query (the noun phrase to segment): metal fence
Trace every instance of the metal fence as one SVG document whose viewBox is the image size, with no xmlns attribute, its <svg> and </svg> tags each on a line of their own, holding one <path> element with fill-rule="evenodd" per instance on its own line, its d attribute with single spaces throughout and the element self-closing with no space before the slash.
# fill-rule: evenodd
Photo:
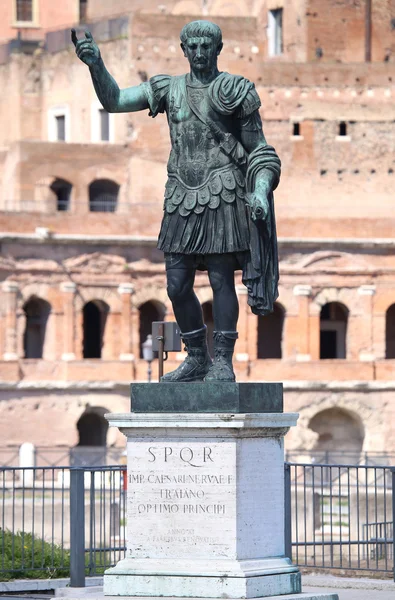
<svg viewBox="0 0 395 600">
<path fill-rule="evenodd" d="M 292 559 L 299 566 L 314 568 L 391 573 L 395 575 L 393 526 L 395 514 L 395 468 L 357 465 L 307 464 L 286 464 L 286 519 L 288 548 L 292 539 Z"/>
<path fill-rule="evenodd" d="M 106 568 L 114 565 L 126 555 L 126 466 L 109 467 L 80 467 L 0 468 L 0 579 L 39 577 L 49 578 L 70 576 L 73 586 L 84 586 L 85 576 L 102 574 Z M 291 557 L 296 565 L 313 569 L 338 569 L 395 576 L 394 558 L 395 468 L 352 465 L 289 463 L 285 465 L 285 537 L 286 555 Z"/>
<path fill-rule="evenodd" d="M 74 581 L 81 581 L 81 576 L 100 574 L 108 567 L 115 564 L 123 557 L 125 550 L 125 509 L 126 505 L 125 482 L 126 467 L 76 468 L 53 467 L 41 468 L 0 468 L 0 580 L 19 578 L 45 577 L 49 578 L 71 576 Z"/>
<path fill-rule="evenodd" d="M 124 460 L 125 448 L 114 446 L 77 446 L 58 445 L 54 446 L 34 446 L 34 466 L 41 467 L 52 466 L 76 466 L 89 467 L 121 464 Z M 376 452 L 338 451 L 334 450 L 328 451 L 307 451 L 302 449 L 286 452 L 285 457 L 286 462 L 336 465 L 340 464 L 374 466 L 386 466 L 395 465 L 395 452 Z M 27 466 L 20 462 L 19 453 L 21 445 L 0 445 L 0 466 Z"/>
<path fill-rule="evenodd" d="M 390 466 L 395 464 L 395 452 L 375 451 L 364 452 L 356 450 L 334 450 L 316 451 L 318 450 L 307 451 L 303 449 L 296 450 L 287 451 L 285 455 L 286 462 L 301 463 L 323 464 L 340 465 L 338 464 L 375 466 Z"/>
</svg>

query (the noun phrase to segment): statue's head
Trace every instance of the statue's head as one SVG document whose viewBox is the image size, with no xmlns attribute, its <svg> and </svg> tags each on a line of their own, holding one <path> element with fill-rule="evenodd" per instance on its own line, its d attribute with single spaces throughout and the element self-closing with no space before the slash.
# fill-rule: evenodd
<svg viewBox="0 0 395 600">
<path fill-rule="evenodd" d="M 200 71 L 204 71 L 210 69 L 215 64 L 223 46 L 221 29 L 215 24 L 209 21 L 201 20 L 197 20 L 186 24 L 180 33 L 181 45 L 184 55 L 188 60 L 192 68 Z"/>
</svg>

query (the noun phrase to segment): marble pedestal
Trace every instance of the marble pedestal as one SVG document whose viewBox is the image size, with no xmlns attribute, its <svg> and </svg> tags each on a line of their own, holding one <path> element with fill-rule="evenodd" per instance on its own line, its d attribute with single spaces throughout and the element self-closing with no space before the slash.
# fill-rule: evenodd
<svg viewBox="0 0 395 600">
<path fill-rule="evenodd" d="M 221 398 L 221 384 L 215 384 L 216 403 L 208 401 L 204 412 L 200 412 L 197 398 L 209 390 L 208 384 L 169 384 L 141 384 L 137 390 L 141 402 L 135 400 L 136 412 L 127 413 L 106 415 L 110 425 L 118 427 L 127 437 L 128 477 L 127 556 L 104 575 L 104 594 L 110 596 L 129 596 L 209 598 L 251 598 L 275 596 L 301 592 L 300 573 L 284 555 L 284 471 L 283 438 L 290 427 L 296 424 L 298 414 L 283 414 L 282 409 L 282 386 L 278 384 L 256 384 L 249 397 L 254 397 L 253 412 L 240 412 L 246 405 L 240 398 L 243 384 L 228 384 L 222 388 L 226 397 Z M 174 403 L 178 407 L 183 394 L 185 399 L 184 412 L 170 412 Z M 145 393 L 151 400 L 147 405 L 152 412 L 141 412 Z M 160 411 L 162 390 L 166 399 L 166 411 Z M 232 390 L 234 403 L 230 412 L 229 401 Z M 174 385 L 174 397 L 169 391 Z"/>
</svg>

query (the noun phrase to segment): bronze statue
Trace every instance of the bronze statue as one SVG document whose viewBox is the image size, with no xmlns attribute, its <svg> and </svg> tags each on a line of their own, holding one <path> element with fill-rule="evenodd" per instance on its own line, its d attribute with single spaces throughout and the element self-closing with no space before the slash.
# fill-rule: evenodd
<svg viewBox="0 0 395 600">
<path fill-rule="evenodd" d="M 281 163 L 273 147 L 266 143 L 259 111 L 260 101 L 253 83 L 242 77 L 218 71 L 217 61 L 223 46 L 221 28 L 208 21 L 193 21 L 181 30 L 181 48 L 190 65 L 190 73 L 180 76 L 157 75 L 140 85 L 121 90 L 104 65 L 99 49 L 88 30 L 83 40 L 77 40 L 76 32 L 72 29 L 72 38 L 78 56 L 89 68 L 98 98 L 107 112 L 131 112 L 149 109 L 151 117 L 166 112 L 170 128 L 171 144 L 162 224 L 157 247 L 164 252 L 167 277 L 167 289 L 187 352 L 187 358 L 176 370 L 164 376 L 162 380 L 170 382 L 205 381 L 235 381 L 232 363 L 234 347 L 238 335 L 236 329 L 239 311 L 233 272 L 241 268 L 243 281 L 248 291 L 248 303 L 255 314 L 264 315 L 272 311 L 278 292 L 278 259 L 273 200 L 273 191 L 279 183 Z M 209 356 L 201 307 L 193 288 L 196 270 L 207 270 L 213 292 L 214 332 L 214 360 Z"/>
</svg>

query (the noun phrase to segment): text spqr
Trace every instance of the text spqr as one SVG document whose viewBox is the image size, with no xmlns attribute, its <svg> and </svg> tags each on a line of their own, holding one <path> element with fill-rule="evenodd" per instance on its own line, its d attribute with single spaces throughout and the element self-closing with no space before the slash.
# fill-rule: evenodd
<svg viewBox="0 0 395 600">
<path fill-rule="evenodd" d="M 212 448 L 208 447 L 199 448 L 194 450 L 188 446 L 180 448 L 174 448 L 169 446 L 161 447 L 153 447 L 148 448 L 149 457 L 148 462 L 152 463 L 158 460 L 163 460 L 165 463 L 176 460 L 186 463 L 194 467 L 200 467 L 209 462 L 214 462 L 212 455 Z"/>
</svg>

